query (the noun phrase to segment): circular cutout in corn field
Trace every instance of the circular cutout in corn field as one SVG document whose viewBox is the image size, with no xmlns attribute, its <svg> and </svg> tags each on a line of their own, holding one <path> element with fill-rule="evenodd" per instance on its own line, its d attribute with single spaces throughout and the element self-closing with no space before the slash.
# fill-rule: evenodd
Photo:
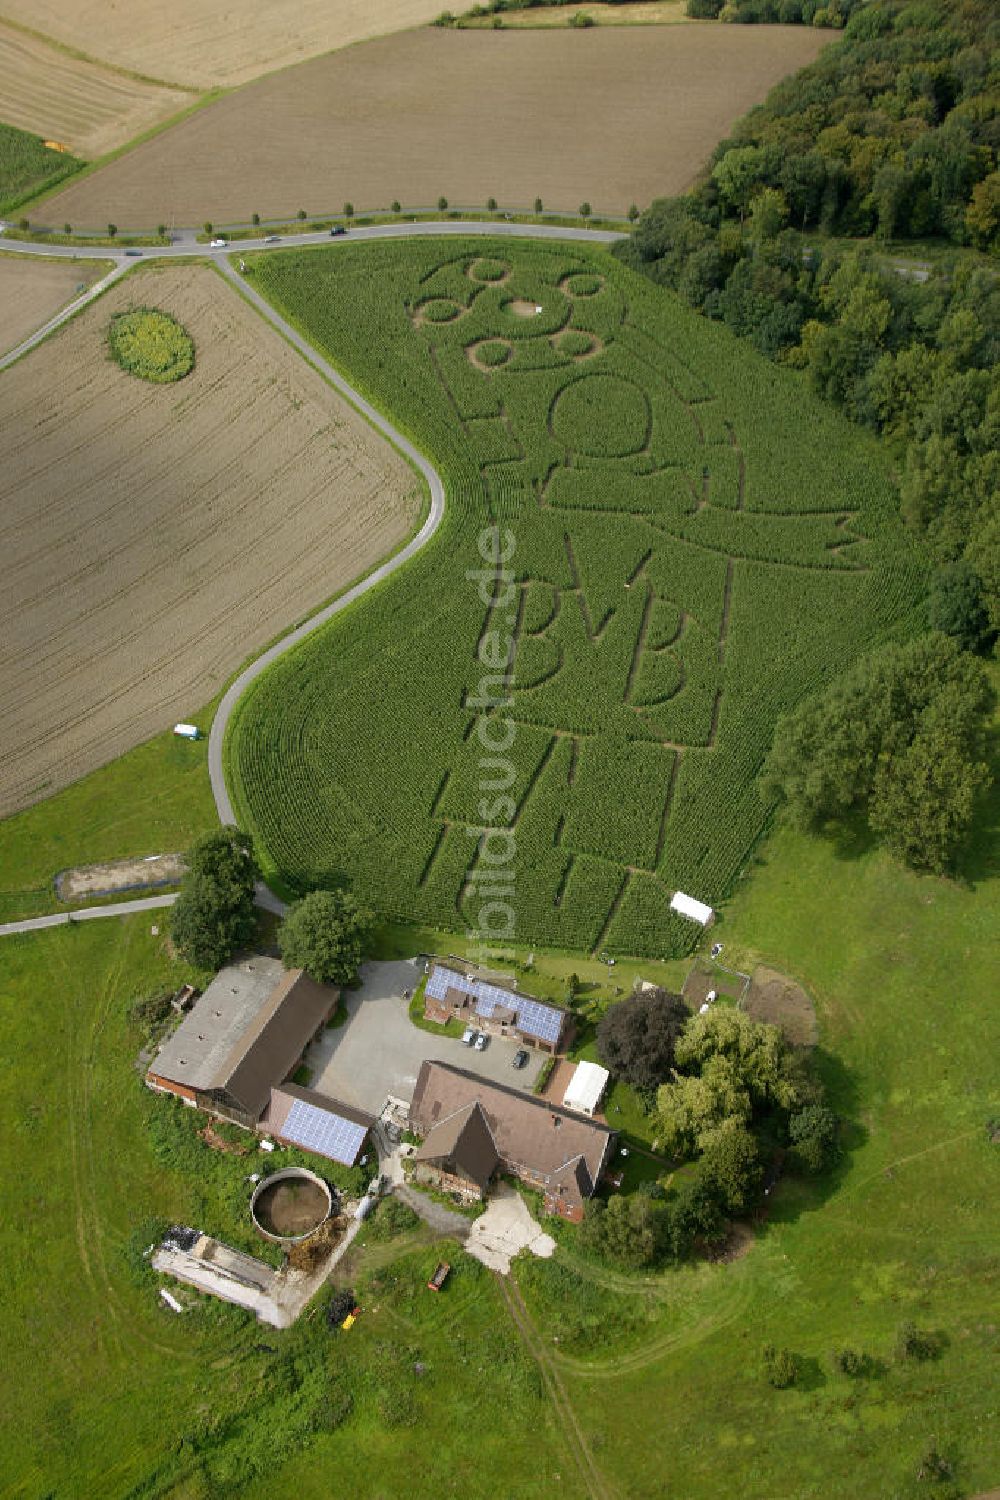
<svg viewBox="0 0 1000 1500">
<path fill-rule="evenodd" d="M 595 374 L 583 376 L 562 390 L 552 409 L 551 423 L 553 435 L 571 451 L 592 457 L 613 458 L 623 457 L 640 452 L 646 446 L 650 425 L 650 411 L 647 397 L 639 387 L 617 375 Z"/>
<path fill-rule="evenodd" d="M 512 346 L 508 342 L 498 339 L 484 341 L 471 347 L 475 362 L 482 366 L 491 367 L 497 367 L 507 363 L 510 359 L 513 352 Z"/>
<path fill-rule="evenodd" d="M 586 298 L 596 295 L 601 289 L 604 283 L 603 277 L 584 273 L 571 275 L 561 283 L 562 289 L 571 296 L 579 298 Z"/>
<path fill-rule="evenodd" d="M 153 383 L 170 383 L 185 377 L 194 366 L 194 342 L 183 326 L 167 313 L 143 306 L 117 315 L 109 326 L 108 339 L 111 355 L 121 368 L 138 377 Z"/>
<path fill-rule="evenodd" d="M 459 317 L 464 310 L 457 302 L 446 299 L 431 299 L 420 306 L 419 313 L 425 319 L 433 323 L 445 323 L 453 321 Z"/>
<path fill-rule="evenodd" d="M 596 349 L 596 341 L 590 334 L 574 329 L 569 329 L 558 338 L 557 347 L 560 354 L 571 357 L 577 358 L 587 355 Z"/>
<path fill-rule="evenodd" d="M 480 258 L 473 262 L 469 269 L 469 277 L 481 283 L 494 284 L 504 280 L 510 275 L 510 266 L 501 260 L 488 258 Z"/>
</svg>

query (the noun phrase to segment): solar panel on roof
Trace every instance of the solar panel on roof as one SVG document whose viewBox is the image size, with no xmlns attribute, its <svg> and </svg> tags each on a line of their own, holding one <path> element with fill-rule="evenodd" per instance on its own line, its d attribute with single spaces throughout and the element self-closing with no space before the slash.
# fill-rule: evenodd
<svg viewBox="0 0 1000 1500">
<path fill-rule="evenodd" d="M 528 999 L 521 1001 L 518 1012 L 517 1023 L 519 1028 L 543 1040 L 557 1042 L 560 1033 L 562 1017 L 559 1011 Z"/>
<path fill-rule="evenodd" d="M 362 1146 L 366 1133 L 365 1127 L 343 1117 L 297 1098 L 293 1102 L 280 1133 L 282 1138 L 348 1166 L 353 1165 Z"/>
<path fill-rule="evenodd" d="M 454 989 L 474 997 L 476 1014 L 489 1020 L 498 1005 L 514 1010 L 517 1028 L 537 1038 L 554 1043 L 558 1041 L 562 1025 L 562 1014 L 557 1009 L 519 995 L 515 992 L 438 965 L 427 979 L 426 994 L 433 999 L 445 999 L 448 989 Z"/>
</svg>

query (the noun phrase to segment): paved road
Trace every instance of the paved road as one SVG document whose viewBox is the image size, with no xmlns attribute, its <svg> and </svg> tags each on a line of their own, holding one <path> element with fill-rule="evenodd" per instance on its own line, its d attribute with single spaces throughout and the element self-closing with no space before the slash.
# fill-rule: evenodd
<svg viewBox="0 0 1000 1500">
<path fill-rule="evenodd" d="M 234 267 L 227 256 L 265 248 L 265 237 L 232 241 L 216 250 L 197 242 L 195 230 L 177 231 L 172 245 L 144 248 L 140 257 L 119 252 L 114 270 L 0 361 L 0 371 L 20 357 L 142 260 L 161 260 L 196 254 L 214 263 L 256 308 L 318 371 L 411 461 L 427 482 L 431 508 L 419 531 L 403 549 L 348 591 L 266 651 L 233 681 L 218 707 L 210 734 L 208 759 L 212 791 L 221 823 L 236 822 L 223 771 L 223 743 L 233 708 L 248 686 L 278 658 L 394 573 L 428 543 L 441 524 L 446 496 L 440 476 L 423 454 L 337 372 L 314 348 L 271 307 Z M 291 249 L 311 245 L 337 246 L 348 242 L 447 236 L 507 236 L 537 240 L 609 244 L 625 237 L 614 231 L 488 221 L 443 221 L 396 223 L 354 229 L 348 235 L 331 238 L 327 231 L 288 236 L 268 249 Z M 0 250 L 17 254 L 105 260 L 116 256 L 106 246 L 92 249 L 0 239 Z M 72 920 L 146 909 L 152 904 L 169 905 L 175 898 L 171 896 L 76 911 Z M 62 913 L 0 927 L 0 935 L 63 923 L 70 918 Z M 258 887 L 257 904 L 280 915 L 285 906 L 266 886 Z"/>
<path fill-rule="evenodd" d="M 326 230 L 281 236 L 276 244 L 268 246 L 264 235 L 241 239 L 231 239 L 226 246 L 215 249 L 198 241 L 194 230 L 174 230 L 171 245 L 146 247 L 130 255 L 109 245 L 89 247 L 0 239 L 0 250 L 12 253 L 74 259 L 118 259 L 124 269 L 150 259 L 165 259 L 197 255 L 220 260 L 228 253 L 295 248 L 319 244 L 332 246 L 359 241 L 469 235 L 510 236 L 532 239 L 610 244 L 627 236 L 617 231 L 506 222 L 445 220 L 414 223 L 403 222 L 354 228 L 343 236 L 331 237 Z"/>
<path fill-rule="evenodd" d="M 177 899 L 176 892 L 131 901 L 84 908 L 4 924 L 0 924 L 0 937 L 39 930 L 84 921 L 126 915 L 155 910 L 171 906 Z"/>
<path fill-rule="evenodd" d="M 6 368 L 33 348 L 63 323 L 80 311 L 126 273 L 132 263 L 121 259 L 108 274 L 99 280 L 36 331 L 0 359 L 0 371 Z M 106 260 L 110 257 L 104 256 L 98 258 Z M 0 249 L 4 245 L 0 239 Z"/>
</svg>

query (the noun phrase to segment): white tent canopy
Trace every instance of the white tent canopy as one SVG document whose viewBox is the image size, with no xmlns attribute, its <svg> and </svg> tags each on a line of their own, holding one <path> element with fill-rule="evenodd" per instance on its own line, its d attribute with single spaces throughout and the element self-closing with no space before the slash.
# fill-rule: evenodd
<svg viewBox="0 0 1000 1500">
<path fill-rule="evenodd" d="M 714 912 L 712 908 L 677 890 L 673 896 L 670 903 L 671 909 L 704 927 L 708 926 L 714 918 Z"/>
<path fill-rule="evenodd" d="M 596 1112 L 610 1077 L 608 1070 L 587 1060 L 578 1063 L 564 1094 L 563 1105 L 567 1108 L 591 1116 Z"/>
</svg>

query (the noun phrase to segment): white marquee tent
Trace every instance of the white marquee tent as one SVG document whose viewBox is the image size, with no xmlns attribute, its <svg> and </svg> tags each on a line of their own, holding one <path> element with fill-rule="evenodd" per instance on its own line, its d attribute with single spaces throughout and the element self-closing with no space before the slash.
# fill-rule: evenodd
<svg viewBox="0 0 1000 1500">
<path fill-rule="evenodd" d="M 712 908 L 677 890 L 673 896 L 670 903 L 671 909 L 704 927 L 708 926 L 714 918 L 714 912 Z"/>
<path fill-rule="evenodd" d="M 580 1061 L 577 1066 L 563 1096 L 563 1104 L 566 1108 L 591 1116 L 596 1112 L 602 1098 L 610 1077 L 608 1070 L 594 1063 L 587 1061 Z"/>
</svg>

